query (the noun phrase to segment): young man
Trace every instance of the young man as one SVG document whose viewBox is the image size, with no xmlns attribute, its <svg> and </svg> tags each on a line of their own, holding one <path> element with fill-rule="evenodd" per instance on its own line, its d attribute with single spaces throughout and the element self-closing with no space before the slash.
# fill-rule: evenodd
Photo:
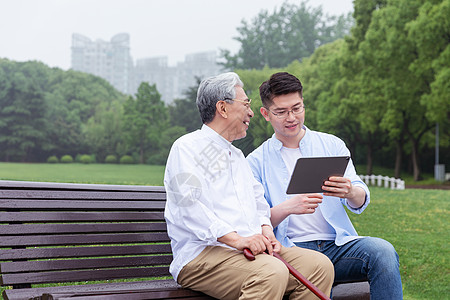
<svg viewBox="0 0 450 300">
<path fill-rule="evenodd" d="M 175 280 L 184 287 L 200 291 L 219 299 L 280 299 L 286 294 L 290 294 L 290 299 L 313 299 L 317 297 L 294 278 L 283 263 L 271 255 L 275 251 L 296 268 L 323 292 L 329 295 L 334 276 L 333 266 L 327 257 L 317 252 L 296 247 L 286 249 L 275 239 L 270 220 L 270 208 L 264 198 L 262 185 L 255 180 L 248 164 L 241 151 L 232 145 L 232 141 L 245 137 L 250 121 L 254 114 L 250 107 L 250 102 L 243 89 L 243 84 L 236 73 L 226 73 L 203 80 L 198 88 L 197 103 L 204 124 L 201 129 L 179 138 L 173 145 L 167 161 L 164 183 L 167 193 L 167 199 L 165 213 L 174 259 L 169 268 Z M 248 247 L 257 258 L 253 261 L 247 260 L 241 251 Z"/>
<path fill-rule="evenodd" d="M 328 256 L 335 266 L 335 282 L 367 279 L 370 284 L 371 299 L 402 299 L 402 288 L 399 270 L 399 258 L 393 246 L 386 241 L 378 238 L 358 236 L 344 208 L 344 204 L 350 211 L 360 214 L 366 208 L 370 200 L 369 189 L 357 175 L 351 159 L 343 177 L 331 177 L 323 183 L 324 194 L 301 194 L 289 197 L 286 193 L 288 183 L 297 159 L 301 157 L 340 156 L 351 156 L 349 151 L 342 140 L 332 135 L 309 130 L 304 124 L 305 116 L 305 107 L 302 94 L 302 85 L 296 77 L 288 73 L 283 72 L 274 74 L 259 87 L 263 106 L 260 111 L 266 121 L 270 122 L 275 134 L 247 157 L 256 179 L 263 184 L 265 198 L 271 207 L 271 220 L 278 240 L 286 247 L 296 246 L 318 251 Z"/>
</svg>

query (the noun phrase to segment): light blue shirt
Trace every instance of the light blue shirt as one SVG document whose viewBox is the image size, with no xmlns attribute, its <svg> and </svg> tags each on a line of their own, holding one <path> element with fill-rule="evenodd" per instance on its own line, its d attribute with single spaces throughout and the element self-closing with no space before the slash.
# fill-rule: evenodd
<svg viewBox="0 0 450 300">
<path fill-rule="evenodd" d="M 287 187 L 290 179 L 290 175 L 281 155 L 282 142 L 277 139 L 274 135 L 255 150 L 247 156 L 255 178 L 264 185 L 264 195 L 271 208 L 281 203 L 290 197 L 286 193 Z M 325 196 L 320 208 L 324 218 L 334 229 L 336 234 L 335 243 L 339 246 L 359 237 L 348 216 L 345 210 L 344 205 L 351 211 L 360 214 L 366 208 L 370 201 L 370 193 L 367 186 L 356 173 L 352 160 L 350 158 L 344 177 L 349 178 L 354 186 L 358 186 L 364 189 L 366 193 L 365 203 L 362 207 L 355 209 L 349 206 L 345 198 L 339 199 L 335 197 Z M 310 130 L 304 125 L 306 132 L 299 144 L 300 151 L 303 157 L 346 156 L 350 156 L 350 152 L 342 140 L 333 135 Z M 287 236 L 287 230 L 290 218 L 289 216 L 276 227 L 274 231 L 277 238 L 285 247 L 291 247 L 295 245 Z"/>
</svg>

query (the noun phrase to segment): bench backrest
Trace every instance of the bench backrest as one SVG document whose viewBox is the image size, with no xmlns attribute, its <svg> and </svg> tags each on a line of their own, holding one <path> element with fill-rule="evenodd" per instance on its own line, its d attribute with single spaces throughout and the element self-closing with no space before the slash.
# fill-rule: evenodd
<svg viewBox="0 0 450 300">
<path fill-rule="evenodd" d="M 163 214 L 166 197 L 164 187 L 79 184 L 41 183 L 0 181 L 0 257 L 1 285 L 11 285 L 16 288 L 26 287 L 30 284 L 89 281 L 169 276 L 168 267 L 172 259 L 170 246 Z"/>
</svg>

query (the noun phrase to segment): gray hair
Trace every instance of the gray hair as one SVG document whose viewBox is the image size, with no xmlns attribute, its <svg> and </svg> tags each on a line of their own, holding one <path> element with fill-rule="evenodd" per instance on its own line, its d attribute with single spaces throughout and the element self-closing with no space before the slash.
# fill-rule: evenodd
<svg viewBox="0 0 450 300">
<path fill-rule="evenodd" d="M 198 89 L 196 103 L 198 107 L 201 117 L 203 123 L 206 124 L 210 123 L 214 118 L 216 110 L 216 103 L 221 100 L 230 101 L 235 98 L 236 94 L 235 86 L 243 87 L 243 83 L 235 72 L 227 72 L 219 75 L 207 78 L 201 81 Z"/>
</svg>

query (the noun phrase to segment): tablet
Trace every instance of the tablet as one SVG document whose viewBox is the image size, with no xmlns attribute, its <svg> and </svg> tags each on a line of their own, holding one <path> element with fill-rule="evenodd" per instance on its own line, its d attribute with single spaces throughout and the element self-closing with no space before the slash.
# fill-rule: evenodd
<svg viewBox="0 0 450 300">
<path fill-rule="evenodd" d="M 327 180 L 331 176 L 343 176 L 350 158 L 349 156 L 336 156 L 332 157 L 300 157 L 297 161 L 288 186 L 286 193 L 289 194 L 316 193 L 326 192 L 321 189 L 323 182 Z"/>
</svg>

